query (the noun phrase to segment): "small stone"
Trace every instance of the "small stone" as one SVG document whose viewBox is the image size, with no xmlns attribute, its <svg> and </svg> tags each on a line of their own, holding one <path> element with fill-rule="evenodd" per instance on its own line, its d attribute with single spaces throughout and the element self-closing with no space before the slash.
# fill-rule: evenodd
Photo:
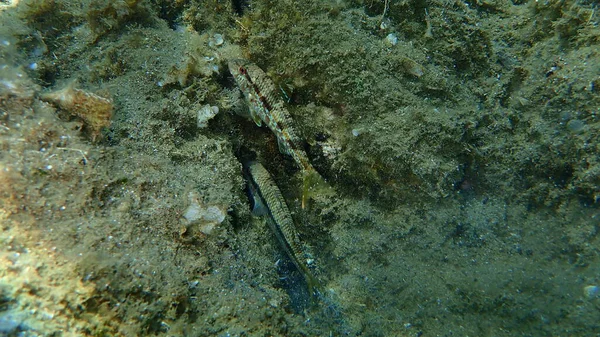
<svg viewBox="0 0 600 337">
<path fill-rule="evenodd" d="M 583 130 L 585 126 L 585 122 L 581 120 L 577 119 L 571 119 L 567 124 L 567 128 L 570 132 L 574 133 L 578 133 L 582 131 Z"/>
<path fill-rule="evenodd" d="M 208 206 L 205 211 L 203 216 L 205 221 L 220 223 L 224 221 L 226 215 L 224 211 L 220 208 L 216 206 Z"/>
<path fill-rule="evenodd" d="M 386 39 L 386 43 L 391 46 L 395 46 L 398 42 L 398 39 L 396 35 L 392 33 L 391 33 L 387 35 L 385 41 Z"/>
<path fill-rule="evenodd" d="M 183 215 L 184 218 L 190 222 L 192 222 L 196 221 L 201 218 L 203 214 L 203 210 L 200 206 L 200 205 L 196 203 L 192 203 L 186 210 L 184 214 Z"/>
<path fill-rule="evenodd" d="M 419 64 L 413 60 L 408 58 L 404 58 L 402 62 L 403 67 L 406 73 L 416 77 L 419 78 L 424 75 L 424 68 Z"/>
<path fill-rule="evenodd" d="M 72 115 L 80 118 L 88 128 L 92 141 L 94 141 L 99 138 L 102 129 L 110 125 L 114 105 L 111 97 L 104 97 L 91 92 L 76 88 L 77 84 L 76 81 L 71 81 L 68 85 L 61 89 L 55 91 L 44 93 L 39 96 L 41 100 L 49 102 L 68 112 Z"/>
<path fill-rule="evenodd" d="M 583 288 L 583 292 L 584 296 L 588 299 L 593 299 L 598 297 L 600 289 L 598 286 L 592 285 L 588 285 Z"/>
<path fill-rule="evenodd" d="M 23 319 L 21 315 L 11 312 L 8 312 L 0 314 L 0 333 L 8 335 L 10 335 L 17 332 L 22 323 Z"/>
<path fill-rule="evenodd" d="M 224 43 L 224 39 L 222 35 L 220 34 L 215 34 L 214 37 L 215 45 L 218 46 L 222 45 Z"/>
<path fill-rule="evenodd" d="M 219 108 L 216 106 L 205 105 L 198 111 L 197 118 L 197 124 L 198 128 L 204 128 L 208 126 L 208 121 L 214 117 L 219 111 Z"/>
<path fill-rule="evenodd" d="M 200 201 L 198 196 L 196 193 L 190 192 L 189 197 L 190 204 L 183 213 L 183 218 L 187 221 L 187 225 L 195 224 L 199 231 L 207 235 L 213 232 L 214 229 L 224 221 L 227 213 L 227 208 L 220 205 L 206 205 Z M 188 227 L 184 231 L 180 231 L 181 234 L 187 233 Z"/>
<path fill-rule="evenodd" d="M 217 46 L 217 47 L 223 45 L 224 41 L 224 38 L 222 34 L 217 34 L 219 33 L 215 34 L 214 34 L 212 38 L 210 40 L 208 45 L 212 47 Z"/>
</svg>

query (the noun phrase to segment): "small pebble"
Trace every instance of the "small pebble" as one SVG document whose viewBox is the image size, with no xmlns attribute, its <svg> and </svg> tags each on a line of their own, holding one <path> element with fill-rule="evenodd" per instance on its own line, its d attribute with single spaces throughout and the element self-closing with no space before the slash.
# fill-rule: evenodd
<svg viewBox="0 0 600 337">
<path fill-rule="evenodd" d="M 574 133 L 578 133 L 582 131 L 583 130 L 585 126 L 585 122 L 581 120 L 577 119 L 571 119 L 567 124 L 567 128 L 570 132 Z"/>
<path fill-rule="evenodd" d="M 221 46 L 224 42 L 224 38 L 222 34 L 218 34 L 218 32 L 216 35 L 215 33 L 209 42 L 209 46 Z"/>
<path fill-rule="evenodd" d="M 586 298 L 591 299 L 598 297 L 600 289 L 598 286 L 592 285 L 588 285 L 583 288 L 583 293 Z"/>
<path fill-rule="evenodd" d="M 19 315 L 11 312 L 8 312 L 0 314 L 0 335 L 9 334 L 13 333 L 20 328 L 23 318 Z"/>
<path fill-rule="evenodd" d="M 398 43 L 398 39 L 396 35 L 392 33 L 391 33 L 386 36 L 386 43 L 389 45 L 394 46 Z"/>
<path fill-rule="evenodd" d="M 214 117 L 219 111 L 219 107 L 215 106 L 206 105 L 200 109 L 197 114 L 197 124 L 198 128 L 204 128 L 208 126 L 208 121 Z"/>
</svg>

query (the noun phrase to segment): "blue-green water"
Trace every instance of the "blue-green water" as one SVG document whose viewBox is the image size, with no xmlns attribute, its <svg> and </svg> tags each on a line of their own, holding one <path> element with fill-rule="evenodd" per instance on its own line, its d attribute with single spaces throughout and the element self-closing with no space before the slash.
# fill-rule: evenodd
<svg viewBox="0 0 600 337">
<path fill-rule="evenodd" d="M 0 1 L 0 286 L 0 335 L 181 336 L 594 336 L 600 333 L 598 241 L 600 187 L 599 136 L 600 36 L 596 3 L 583 1 L 386 1 L 109 1 Z M 283 153 L 272 131 L 248 119 L 248 103 L 227 69 L 228 59 L 246 58 L 264 70 L 290 115 L 309 160 L 335 193 L 313 193 L 309 203 L 302 208 L 303 176 L 291 156 Z M 323 287 L 317 305 L 307 300 L 306 285 L 264 219 L 252 215 L 241 164 L 248 160 L 259 160 L 273 177 L 290 210 L 311 270 Z M 102 109 L 107 98 L 112 109 Z"/>
</svg>

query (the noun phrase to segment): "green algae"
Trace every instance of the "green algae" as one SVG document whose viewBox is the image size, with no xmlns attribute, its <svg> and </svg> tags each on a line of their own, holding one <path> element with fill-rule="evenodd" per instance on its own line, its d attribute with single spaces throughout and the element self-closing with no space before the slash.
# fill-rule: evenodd
<svg viewBox="0 0 600 337">
<path fill-rule="evenodd" d="M 69 320 L 80 335 L 366 335 L 553 335 L 597 333 L 597 298 L 585 298 L 583 287 L 598 284 L 598 209 L 600 174 L 598 157 L 599 55 L 598 13 L 590 1 L 527 1 L 391 1 L 383 18 L 385 1 L 253 1 L 244 7 L 241 2 L 201 1 L 48 1 L 37 0 L 1 10 L 2 66 L 0 90 L 0 162 L 2 235 L 13 236 L 3 253 L 7 260 L 19 245 L 35 252 L 53 247 L 61 257 L 38 262 L 51 267 L 59 259 L 70 278 L 57 288 L 80 281 L 90 290 L 75 298 L 58 293 L 68 308 L 40 333 L 52 334 Z M 320 310 L 294 313 L 275 262 L 282 255 L 264 222 L 250 215 L 239 158 L 254 156 L 267 167 L 290 204 L 301 237 L 315 258 L 316 274 L 329 293 Z M 335 197 L 318 195 L 306 211 L 299 206 L 301 179 L 293 163 L 280 153 L 272 133 L 239 116 L 245 109 L 225 67 L 227 58 L 247 57 L 263 68 L 287 96 L 288 108 L 305 139 L 310 160 L 336 191 Z M 91 144 L 80 131 L 80 124 L 37 100 L 39 92 L 76 78 L 88 90 L 108 90 L 114 98 L 116 113 L 100 144 Z M 208 236 L 182 220 L 191 191 L 198 194 L 203 202 L 230 210 L 216 231 Z M 222 111 L 203 129 L 197 129 L 196 112 L 208 103 Z M 26 289 L 14 272 L 3 266 L 1 283 Z M 15 302 L 34 303 L 34 297 L 3 300 L 2 311 L 17 310 Z M 577 133 L 568 128 L 574 119 L 585 124 Z M 38 330 L 37 316 L 29 316 L 23 322 Z M 223 45 L 210 43 L 217 32 L 225 37 Z M 385 41 L 389 33 L 399 38 L 395 46 Z"/>
</svg>

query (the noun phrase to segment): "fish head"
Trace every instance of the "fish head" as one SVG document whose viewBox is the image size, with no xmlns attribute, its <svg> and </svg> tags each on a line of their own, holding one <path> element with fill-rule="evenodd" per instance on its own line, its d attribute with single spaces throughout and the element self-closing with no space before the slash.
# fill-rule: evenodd
<svg viewBox="0 0 600 337">
<path fill-rule="evenodd" d="M 230 59 L 228 63 L 228 67 L 231 74 L 237 79 L 238 76 L 243 75 L 241 76 L 246 76 L 248 72 L 248 67 L 249 63 L 247 60 L 241 59 Z"/>
</svg>

